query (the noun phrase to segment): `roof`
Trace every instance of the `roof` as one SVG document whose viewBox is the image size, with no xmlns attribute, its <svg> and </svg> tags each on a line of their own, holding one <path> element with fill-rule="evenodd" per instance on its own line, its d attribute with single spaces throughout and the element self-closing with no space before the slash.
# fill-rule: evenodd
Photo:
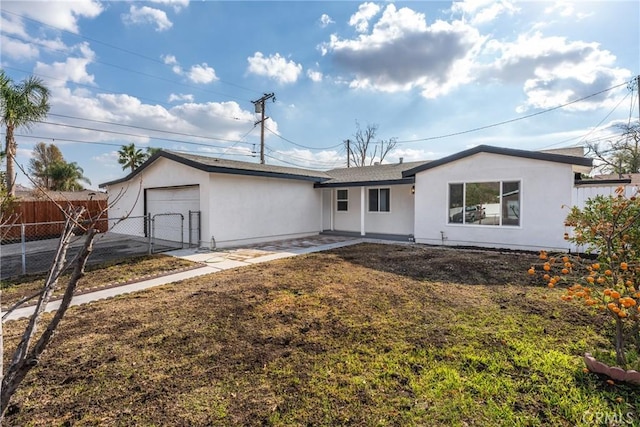
<svg viewBox="0 0 640 427">
<path fill-rule="evenodd" d="M 438 160 L 432 161 L 403 172 L 403 177 L 411 177 L 420 172 L 450 163 L 480 153 L 487 153 L 538 160 L 568 164 L 588 168 L 592 168 L 592 159 L 584 157 L 566 155 L 515 149 L 484 145 L 480 145 L 470 149 L 456 153 Z"/>
<path fill-rule="evenodd" d="M 120 179 L 100 184 L 100 188 L 116 184 L 127 181 L 131 179 L 142 172 L 160 157 L 163 157 L 196 169 L 211 173 L 220 173 L 292 179 L 305 180 L 315 182 L 319 182 L 330 179 L 325 172 L 304 169 L 230 160 L 211 157 L 188 154 L 162 150 L 158 152 L 151 157 L 139 167 L 126 176 Z"/>
<path fill-rule="evenodd" d="M 420 166 L 426 163 L 426 161 L 411 162 L 388 164 L 382 164 L 369 166 L 333 169 L 326 172 L 330 179 L 314 186 L 319 187 L 343 187 L 353 185 L 361 186 L 376 185 L 406 184 L 415 182 L 413 177 L 404 177 L 403 172 Z"/>
<path fill-rule="evenodd" d="M 21 186 L 16 189 L 16 197 L 23 201 L 55 200 L 58 201 L 77 201 L 100 200 L 106 200 L 108 195 L 104 192 L 92 190 L 70 191 L 60 191 L 37 189 L 32 189 Z"/>
<path fill-rule="evenodd" d="M 640 173 L 626 173 L 622 174 L 612 173 L 613 174 L 596 175 L 589 179 L 583 180 L 591 184 L 595 184 L 614 183 L 618 182 L 623 183 L 628 183 L 632 185 L 640 186 Z"/>
</svg>

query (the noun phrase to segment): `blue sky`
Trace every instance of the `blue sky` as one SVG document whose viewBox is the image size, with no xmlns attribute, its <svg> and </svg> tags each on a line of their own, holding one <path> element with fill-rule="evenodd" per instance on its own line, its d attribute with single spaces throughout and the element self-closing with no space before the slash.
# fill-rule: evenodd
<svg viewBox="0 0 640 427">
<path fill-rule="evenodd" d="M 80 0 L 68 2 L 2 1 L 0 28 L 1 66 L 16 83 L 31 74 L 42 78 L 52 91 L 50 115 L 45 122 L 18 132 L 18 162 L 26 167 L 33 146 L 39 142 L 56 143 L 68 161 L 76 161 L 96 188 L 99 184 L 125 175 L 116 157 L 119 146 L 133 142 L 141 148 L 149 146 L 255 162 L 260 136 L 252 103 L 266 93 L 275 93 L 275 102 L 267 102 L 266 163 L 319 169 L 347 166 L 343 140 L 353 137 L 357 125 L 378 124 L 378 139 L 395 138 L 400 142 L 385 161 L 436 159 L 479 144 L 536 150 L 579 145 L 609 138 L 614 124 L 638 118 L 638 96 L 624 85 L 640 72 L 640 1 L 525 2 L 480 0 L 455 2 L 418 1 L 404 2 L 211 1 L 161 0 L 144 2 Z M 474 132 L 462 132 L 538 113 L 532 117 Z M 611 88 L 602 94 L 548 112 L 544 111 Z M 17 182 L 29 183 L 23 175 Z"/>
</svg>

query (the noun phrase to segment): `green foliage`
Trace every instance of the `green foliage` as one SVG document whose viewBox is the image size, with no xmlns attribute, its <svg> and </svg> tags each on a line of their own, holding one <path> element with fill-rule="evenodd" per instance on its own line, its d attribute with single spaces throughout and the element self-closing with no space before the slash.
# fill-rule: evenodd
<svg viewBox="0 0 640 427">
<path fill-rule="evenodd" d="M 122 146 L 118 153 L 119 156 L 118 163 L 122 165 L 123 170 L 128 169 L 132 172 L 143 163 L 144 163 L 151 154 L 152 149 L 148 149 L 147 153 L 136 147 L 134 143 L 130 143 L 132 144 Z"/>
<path fill-rule="evenodd" d="M 8 194 L 15 195 L 14 186 L 15 182 L 14 161 L 17 150 L 17 144 L 14 137 L 15 130 L 22 127 L 29 129 L 32 124 L 45 118 L 49 110 L 49 90 L 39 78 L 31 76 L 16 84 L 5 74 L 4 70 L 0 70 L 0 124 L 6 125 L 5 151 L 7 155 L 6 164 L 6 174 L 5 178 Z"/>
<path fill-rule="evenodd" d="M 638 310 L 638 302 L 640 298 L 640 239 L 640 201 L 636 196 L 626 197 L 624 187 L 619 187 L 613 196 L 599 195 L 586 201 L 584 208 L 573 207 L 566 219 L 566 225 L 572 227 L 572 233 L 565 233 L 565 239 L 582 247 L 584 251 L 593 255 L 596 260 L 590 260 L 575 256 L 551 257 L 543 250 L 540 255 L 541 260 L 545 261 L 542 267 L 544 277 L 550 288 L 560 284 L 570 284 L 562 298 L 566 301 L 578 301 L 593 309 L 594 313 L 603 312 L 609 315 L 612 321 L 616 362 L 625 368 L 630 360 L 626 355 L 639 352 L 640 348 L 640 314 Z M 536 270 L 532 267 L 528 273 L 535 276 Z"/>
<path fill-rule="evenodd" d="M 33 156 L 30 160 L 29 165 L 29 171 L 37 185 L 45 189 L 51 189 L 53 185 L 53 181 L 51 177 L 51 172 L 50 168 L 56 163 L 60 163 L 64 162 L 64 158 L 59 148 L 54 144 L 47 144 L 40 142 L 34 146 L 33 152 Z"/>
<path fill-rule="evenodd" d="M 50 189 L 58 191 L 76 191 L 83 190 L 84 188 L 80 181 L 90 184 L 90 180 L 83 175 L 83 169 L 75 162 L 68 163 L 63 161 L 61 162 L 56 162 L 49 166 L 47 174 L 51 181 L 51 185 Z"/>
</svg>

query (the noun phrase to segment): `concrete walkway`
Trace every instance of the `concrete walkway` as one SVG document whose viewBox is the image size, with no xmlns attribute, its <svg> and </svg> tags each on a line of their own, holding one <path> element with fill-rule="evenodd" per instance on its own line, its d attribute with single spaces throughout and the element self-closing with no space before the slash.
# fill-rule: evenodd
<svg viewBox="0 0 640 427">
<path fill-rule="evenodd" d="M 169 252 L 166 254 L 201 263 L 202 267 L 196 268 L 138 282 L 77 295 L 73 297 L 71 304 L 73 306 L 109 298 L 187 279 L 213 273 L 224 270 L 310 253 L 322 251 L 355 244 L 361 243 L 366 239 L 334 236 L 314 236 L 306 239 L 295 239 L 237 248 L 227 250 L 202 252 L 192 249 L 186 249 Z M 2 322 L 28 317 L 33 314 L 35 306 L 28 306 L 16 310 L 6 317 Z M 59 300 L 49 302 L 45 310 L 49 312 L 57 310 L 60 304 Z"/>
</svg>

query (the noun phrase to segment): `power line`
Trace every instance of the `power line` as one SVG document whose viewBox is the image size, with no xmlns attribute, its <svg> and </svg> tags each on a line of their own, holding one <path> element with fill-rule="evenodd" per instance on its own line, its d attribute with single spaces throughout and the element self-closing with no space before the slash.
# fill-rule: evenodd
<svg viewBox="0 0 640 427">
<path fill-rule="evenodd" d="M 178 81 L 131 69 L 117 65 L 94 59 L 93 58 L 92 62 L 100 64 L 147 77 L 150 77 L 162 81 L 179 85 L 200 91 L 217 95 L 221 95 L 228 98 L 246 101 L 246 99 L 241 98 L 219 92 L 213 91 L 197 86 L 191 85 Z M 29 43 L 38 45 L 50 50 L 62 53 L 66 53 L 64 51 L 50 47 L 42 43 L 28 41 L 12 35 L 5 34 L 6 37 L 21 41 L 25 43 Z"/>
<path fill-rule="evenodd" d="M 312 147 L 303 145 L 290 140 L 280 135 L 272 130 L 268 127 L 265 126 L 265 129 L 277 137 L 293 145 L 298 147 L 303 148 L 314 150 L 324 150 L 328 149 L 337 148 L 343 145 L 342 143 L 331 146 L 325 147 Z"/>
<path fill-rule="evenodd" d="M 166 65 L 164 62 L 159 60 L 159 59 L 147 56 L 138 52 L 133 51 L 93 38 L 79 34 L 74 33 L 64 29 L 43 22 L 17 13 L 4 10 L 3 12 L 20 18 L 26 20 L 63 32 L 72 36 L 77 37 L 117 50 L 157 63 L 164 65 Z M 219 82 L 251 92 L 260 93 L 260 91 L 244 87 L 240 85 L 223 80 L 218 79 Z M 28 43 L 36 43 L 32 41 L 24 41 Z M 50 48 L 44 44 L 43 47 Z"/>
<path fill-rule="evenodd" d="M 123 127 L 145 130 L 153 132 L 177 135 L 198 138 L 214 140 L 219 141 L 239 143 L 244 141 L 239 140 L 235 140 L 223 138 L 191 134 L 179 132 L 163 130 L 134 125 L 124 124 L 106 121 L 92 119 L 88 119 L 60 114 L 49 113 L 48 115 L 57 117 L 74 119 L 78 120 L 91 122 Z M 102 131 L 103 130 L 81 127 L 81 129 Z M 44 123 L 53 124 L 55 123 L 41 122 Z M 131 134 L 130 136 L 140 136 Z M 108 130 L 103 132 L 109 132 Z"/>
<path fill-rule="evenodd" d="M 584 140 L 591 134 L 597 130 L 604 121 L 614 113 L 621 104 L 629 95 L 629 93 L 627 93 L 614 107 L 595 127 L 585 134 L 581 136 L 571 138 L 563 141 L 543 147 L 543 149 L 559 145 L 574 139 L 578 139 L 580 140 L 574 144 L 577 146 L 579 146 L 583 140 Z M 596 142 L 595 140 L 591 142 Z"/>
<path fill-rule="evenodd" d="M 168 138 L 159 137 L 148 135 L 134 134 L 122 132 L 100 129 L 91 128 L 61 123 L 57 123 L 45 121 L 39 121 L 39 123 L 70 128 L 100 132 L 131 137 L 152 139 L 170 142 L 187 143 L 194 143 L 186 141 Z M 206 138 L 230 142 L 241 142 L 241 141 L 218 139 L 220 138 Z M 207 144 L 200 143 L 199 145 L 207 146 Z"/>
<path fill-rule="evenodd" d="M 446 138 L 470 133 L 515 122 L 533 117 L 553 111 L 585 100 L 607 92 L 622 86 L 629 84 L 629 81 L 625 82 L 586 96 L 566 103 L 558 106 L 527 115 L 499 122 L 492 124 L 458 132 L 442 135 L 411 140 L 397 141 L 397 143 L 409 143 L 426 141 Z"/>
<path fill-rule="evenodd" d="M 46 75 L 35 73 L 28 72 L 28 71 L 9 66 L 4 66 L 3 69 L 9 69 L 23 73 L 26 75 L 31 75 L 35 76 L 59 81 L 66 82 L 67 80 Z M 169 103 L 162 101 L 156 100 L 151 98 L 140 96 L 135 95 L 134 97 L 137 99 L 149 101 L 163 106 L 169 109 L 172 107 Z M 99 87 L 100 91 L 110 93 L 115 95 L 119 95 L 134 96 L 132 95 Z M 224 116 L 217 114 L 211 114 L 217 117 L 249 122 L 251 121 L 247 119 L 240 119 L 236 117 L 228 116 Z M 74 85 L 88 88 L 93 90 L 97 89 L 96 86 L 73 82 Z M 87 119 L 77 118 L 83 120 L 89 120 Z M 53 115 L 53 113 L 49 113 L 49 115 Z"/>
</svg>

